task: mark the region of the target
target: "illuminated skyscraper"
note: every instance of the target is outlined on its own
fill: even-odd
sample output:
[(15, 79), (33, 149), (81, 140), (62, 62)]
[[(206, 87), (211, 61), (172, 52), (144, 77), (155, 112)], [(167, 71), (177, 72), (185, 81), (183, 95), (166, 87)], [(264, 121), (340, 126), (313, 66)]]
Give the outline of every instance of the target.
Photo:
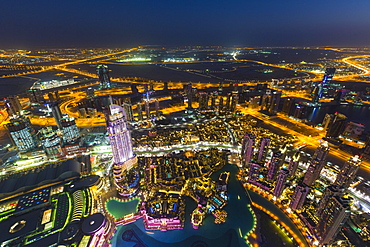
[(322, 197), (319, 202), (316, 213), (319, 217), (325, 209), (326, 211), (326, 208), (325, 207), (329, 200), (330, 199), (335, 196), (340, 196), (343, 194), (344, 190), (340, 188), (341, 187), (335, 185), (331, 185), (331, 186), (326, 187)]
[(126, 114), (127, 118), (127, 121), (131, 122), (132, 120), (133, 122), (133, 111), (131, 103), (123, 103), (123, 105), (122, 105), (127, 115)]
[(58, 103), (56, 102), (51, 102), (47, 104), (48, 109), (51, 113), (56, 122), (57, 125), (59, 129), (62, 129), (61, 122), (62, 117), (63, 119), (63, 115), (61, 111)]
[(207, 110), (208, 108), (208, 93), (206, 92), (199, 92), (199, 110), (202, 111)]
[(358, 155), (351, 157), (343, 166), (338, 174), (334, 184), (335, 184), (341, 187), (341, 188), (348, 189), (354, 180), (356, 176), (356, 174), (361, 164), (361, 160)]
[(32, 127), (29, 119), (25, 116), (15, 118), (11, 118), (9, 123), (5, 125), (8, 130), (14, 144), (18, 149), (20, 151), (29, 151), (37, 147), (37, 140), (34, 129)]
[(329, 84), (334, 76), (336, 69), (334, 68), (326, 68), (326, 70), (322, 81), (323, 85)]
[(303, 182), (307, 185), (310, 186), (318, 179), (320, 174), (322, 170), (325, 165), (326, 159), (326, 157), (329, 151), (329, 147), (327, 142), (322, 142), (318, 148), (317, 148), (308, 168), (305, 174)]
[(282, 153), (279, 151), (275, 151), (277, 152), (274, 152), (272, 157), (268, 164), (268, 170), (267, 179), (274, 179), (276, 175), (277, 171), (279, 168), (281, 164), (282, 160)]
[(350, 198), (345, 198), (338, 196), (332, 196), (328, 201), (324, 207), (325, 208), (319, 216), (319, 221), (315, 229), (317, 233), (319, 242), (321, 246), (329, 244), (334, 241), (335, 237), (343, 226), (347, 219), (350, 213)]
[(335, 112), (331, 122), (328, 125), (326, 136), (326, 137), (335, 138), (339, 137), (339, 135), (341, 135), (346, 125), (347, 117), (341, 113)]
[(77, 142), (80, 137), (80, 135), (77, 125), (76, 127), (75, 119), (72, 117), (65, 117), (61, 119), (61, 130), (63, 134), (63, 139), (64, 143), (69, 144)]
[(272, 139), (264, 137), (266, 138), (262, 138), (260, 141), (259, 149), (257, 155), (257, 161), (260, 162), (265, 161), (268, 150), (269, 145), (270, 145), (271, 140)]
[(261, 165), (257, 163), (253, 162), (252, 162), (249, 167), (248, 176), (248, 180), (252, 181), (256, 181), (258, 179), (260, 172)]
[(108, 66), (100, 64), (100, 65), (97, 66), (97, 72), (99, 79), (101, 88), (106, 89), (111, 87), (111, 84), (109, 74)]
[(295, 210), (300, 209), (301, 209), (304, 204), (305, 201), (310, 189), (307, 185), (300, 183), (296, 186), (296, 187), (291, 200), (289, 207)]
[(287, 178), (289, 175), (289, 171), (286, 169), (281, 169), (278, 174), (277, 180), (276, 183), (273, 193), (274, 196), (279, 197), (280, 197), (281, 194), (284, 188)]
[(7, 111), (10, 117), (11, 116), (15, 116), (20, 115), (21, 111), (22, 111), (22, 107), (19, 101), (18, 96), (9, 96), (4, 100)]
[(249, 164), (253, 157), (254, 148), (255, 140), (256, 137), (255, 136), (250, 134), (246, 134), (243, 138), (242, 145), (241, 155), (244, 166), (245, 165)]
[(299, 163), (300, 156), (300, 152), (299, 151), (295, 153), (291, 158), (289, 162), (288, 171), (289, 169), (289, 175), (290, 177), (294, 177), (298, 167)]
[(142, 108), (142, 104), (140, 101), (137, 105), (138, 119), (140, 121), (144, 120), (143, 119)]
[(41, 129), (39, 132), (41, 141), (44, 149), (48, 157), (52, 159), (56, 159), (61, 157), (63, 156), (62, 145), (62, 140), (55, 130), (53, 130), (52, 127), (48, 127)]

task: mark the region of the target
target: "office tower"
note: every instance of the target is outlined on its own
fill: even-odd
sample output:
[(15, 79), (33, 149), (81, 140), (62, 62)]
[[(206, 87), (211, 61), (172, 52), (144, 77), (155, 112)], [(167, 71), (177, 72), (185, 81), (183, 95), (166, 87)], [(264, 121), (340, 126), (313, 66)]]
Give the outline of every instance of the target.
[(249, 181), (257, 181), (257, 180), (259, 177), (261, 165), (257, 163), (253, 162), (251, 162), (249, 167), (248, 178)]
[(168, 82), (164, 82), (163, 90), (166, 91), (168, 90)]
[(295, 105), (294, 113), (293, 114), (294, 118), (303, 119), (307, 118), (308, 112), (308, 107), (305, 105), (299, 103)]
[(282, 153), (279, 151), (275, 151), (271, 159), (268, 163), (268, 170), (267, 179), (271, 179), (270, 180), (275, 178), (278, 169), (279, 169), (282, 159)]
[(184, 86), (184, 93), (186, 94), (188, 106), (187, 108), (189, 109), (193, 109), (192, 108), (193, 97), (192, 84), (190, 83)]
[(20, 151), (29, 151), (37, 147), (37, 140), (34, 129), (32, 127), (29, 119), (25, 116), (21, 116), (19, 117), (10, 119), (10, 122), (5, 126), (8, 130), (13, 143), (17, 148)]
[(146, 100), (144, 102), (145, 106), (145, 110), (146, 116), (148, 120), (151, 118), (150, 109), (150, 102)]
[(273, 193), (274, 196), (279, 197), (280, 197), (281, 194), (284, 188), (287, 178), (289, 175), (289, 171), (286, 169), (281, 169), (278, 174), (277, 180), (276, 183)]
[(325, 208), (319, 216), (319, 221), (315, 229), (317, 234), (320, 245), (325, 245), (329, 244), (334, 241), (335, 237), (343, 226), (349, 216), (350, 212), (350, 198), (345, 198), (338, 196), (334, 196), (329, 199), (327, 203), (324, 207)]
[(100, 83), (100, 87), (103, 89), (106, 89), (111, 87), (111, 84), (109, 74), (108, 66), (100, 64), (100, 65), (97, 66), (97, 72), (99, 79)]
[(217, 98), (219, 98), (219, 102), (218, 111), (222, 111), (224, 107), (224, 102), (223, 104), (224, 100), (223, 98), (221, 95)]
[(359, 139), (360, 136), (364, 133), (365, 129), (365, 124), (363, 123), (358, 123), (350, 121), (346, 126), (343, 133), (343, 136), (349, 137), (353, 139)]
[(47, 127), (45, 128), (44, 128), (39, 131), (40, 137), (40, 139), (46, 154), (50, 159), (55, 159), (59, 158), (63, 156), (62, 143), (62, 141), (57, 132), (52, 129), (52, 127)]
[(257, 155), (257, 160), (258, 162), (262, 162), (265, 161), (268, 151), (269, 146), (271, 142), (271, 139), (265, 137), (260, 140), (260, 142), (259, 149)]
[(201, 111), (208, 110), (208, 93), (206, 92), (199, 92), (199, 110)]
[(43, 93), (42, 90), (38, 89), (29, 89), (27, 92), (27, 96), (28, 96), (32, 104), (33, 103), (43, 103), (44, 101)]
[(211, 104), (211, 106), (210, 106), (212, 110), (215, 110), (216, 108), (216, 98), (217, 94), (213, 92), (213, 93), (210, 94)]
[(107, 130), (113, 155), (113, 174), (116, 186), (117, 185), (119, 194), (123, 196), (129, 196), (132, 192), (133, 187), (136, 187), (135, 182), (132, 183), (128, 180), (134, 179), (134, 180), (138, 179), (137, 174), (134, 176), (129, 176), (125, 175), (137, 164), (137, 157), (134, 155), (133, 150), (131, 136), (126, 119), (126, 114), (123, 108), (117, 105), (110, 105), (107, 112), (105, 112), (106, 122), (107, 126)]
[(329, 84), (331, 81), (335, 73), (336, 69), (334, 68), (326, 68), (326, 69), (322, 82), (323, 85)]
[(299, 183), (296, 187), (291, 200), (289, 207), (294, 210), (298, 210), (301, 209), (304, 204), (305, 201), (310, 189), (308, 186), (303, 183)]
[(231, 101), (232, 94), (230, 93), (228, 93), (227, 96), (226, 100), (225, 109), (226, 111), (230, 111)]
[(123, 103), (122, 105), (127, 115), (127, 121), (131, 122), (132, 120), (133, 122), (133, 112), (132, 105), (129, 103)]
[(344, 190), (338, 186), (336, 185), (331, 185), (327, 187), (326, 187), (322, 197), (321, 198), (318, 205), (316, 213), (319, 217), (326, 208), (325, 207), (329, 200), (330, 199), (335, 196), (340, 196), (343, 194)]
[(108, 135), (112, 149), (113, 156), (113, 160), (115, 164), (119, 164), (122, 168), (127, 170), (131, 168), (133, 164), (132, 165), (129, 161), (135, 157), (133, 153), (132, 145), (131, 136), (126, 119), (126, 113), (123, 108), (117, 105), (110, 105), (109, 108), (108, 113), (106, 113), (106, 118)]
[(327, 131), (330, 125), (333, 121), (334, 117), (334, 114), (332, 114), (326, 113), (324, 118), (322, 124), (321, 124), (324, 130)]
[(303, 182), (307, 185), (310, 186), (318, 179), (321, 172), (326, 162), (326, 157), (329, 151), (329, 147), (327, 142), (322, 142), (318, 148), (316, 150), (313, 156), (309, 166), (305, 174)]
[(252, 160), (253, 156), (255, 141), (255, 136), (251, 134), (247, 134), (243, 137), (242, 144), (241, 156), (243, 164), (246, 165)]
[(282, 112), (289, 116), (293, 115), (294, 108), (295, 104), (295, 98), (285, 98), (284, 101), (283, 105)]
[(289, 162), (288, 171), (289, 171), (289, 175), (292, 179), (294, 177), (296, 172), (298, 168), (300, 156), (300, 152), (299, 151), (295, 153), (291, 158)]
[(239, 100), (239, 97), (238, 92), (233, 92), (232, 95), (232, 99), (230, 109), (231, 112), (235, 112), (236, 111), (236, 107)]
[(346, 124), (347, 118), (346, 116), (337, 112), (333, 114), (335, 115), (334, 116), (332, 121), (329, 125), (327, 130), (326, 137), (333, 138), (335, 138), (339, 137), (342, 133)]
[(130, 84), (131, 90), (134, 95), (139, 93), (139, 92), (136, 85), (132, 84), (131, 86)]
[(22, 107), (19, 101), (19, 100), (18, 96), (8, 96), (5, 100), (5, 105), (9, 115), (10, 116), (14, 115), (12, 116), (19, 115), (21, 113), (22, 109)]
[(268, 110), (270, 114), (275, 114), (277, 113), (280, 102), (281, 97), (282, 93), (281, 91), (274, 91), (271, 96), (271, 100), (270, 105)]
[(63, 115), (61, 111), (58, 103), (56, 102), (51, 102), (47, 104), (48, 109), (51, 113), (56, 122), (57, 125), (60, 130), (62, 127), (60, 122), (63, 117)]
[(348, 189), (349, 187), (353, 182), (356, 176), (356, 174), (361, 164), (361, 160), (358, 155), (356, 155), (352, 157), (347, 161), (345, 163), (341, 169), (334, 183), (335, 184), (341, 187), (341, 188)]
[(80, 137), (80, 134), (75, 122), (75, 119), (72, 117), (65, 117), (61, 119), (61, 130), (63, 134), (63, 140), (65, 144), (70, 144), (74, 143), (78, 141)]
[(142, 108), (142, 104), (140, 101), (137, 105), (138, 116), (138, 120), (141, 121), (143, 120)]
[(161, 114), (160, 113), (159, 102), (156, 98), (155, 103), (155, 107), (156, 117), (159, 118)]

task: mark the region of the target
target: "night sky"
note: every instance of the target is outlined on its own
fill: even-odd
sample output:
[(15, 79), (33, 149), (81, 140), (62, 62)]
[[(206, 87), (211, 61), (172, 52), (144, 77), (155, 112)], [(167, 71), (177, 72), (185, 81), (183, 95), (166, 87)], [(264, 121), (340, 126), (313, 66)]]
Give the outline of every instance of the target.
[(102, 47), (115, 47), (122, 48), (143, 45), (218, 45), (231, 46), (235, 45), (252, 46), (313, 46), (317, 45), (340, 46), (370, 46), (370, 0), (364, 0), (257, 0), (253, 1), (243, 0), (222, 1), (218, 0), (180, 0), (102, 0), (98, 1), (70, 0), (61, 1), (57, 0), (1, 0), (0, 5), (0, 48), (17, 48), (24, 49), (35, 48)]

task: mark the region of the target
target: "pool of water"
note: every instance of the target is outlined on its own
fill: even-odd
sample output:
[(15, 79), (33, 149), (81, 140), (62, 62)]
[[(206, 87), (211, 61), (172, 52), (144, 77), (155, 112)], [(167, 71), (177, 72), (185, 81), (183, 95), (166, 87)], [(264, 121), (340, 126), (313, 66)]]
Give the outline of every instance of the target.
[(140, 201), (138, 200), (140, 199), (135, 199), (128, 201), (120, 201), (116, 199), (112, 199), (108, 201), (107, 200), (106, 207), (109, 213), (115, 217), (117, 219), (122, 217), (128, 214), (137, 212), (138, 205)]

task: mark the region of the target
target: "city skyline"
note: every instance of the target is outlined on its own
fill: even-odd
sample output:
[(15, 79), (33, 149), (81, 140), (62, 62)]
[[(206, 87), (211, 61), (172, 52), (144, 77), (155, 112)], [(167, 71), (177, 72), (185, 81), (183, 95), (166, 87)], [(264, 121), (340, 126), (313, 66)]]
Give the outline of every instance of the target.
[(127, 1), (123, 2), (113, 1), (80, 1), (76, 2), (66, 1), (52, 1), (39, 0), (30, 2), (11, 1), (1, 4), (3, 11), (0, 20), (0, 31), (3, 35), (0, 44), (0, 48), (6, 48), (27, 49), (36, 48), (109, 47), (130, 47), (140, 45), (209, 45), (240, 46), (369, 46), (370, 34), (364, 31), (370, 24), (370, 20), (366, 10), (370, 8), (370, 3), (364, 0), (360, 0), (355, 3), (341, 0), (337, 1), (331, 0), (323, 2), (316, 0), (308, 2), (302, 1), (291, 1), (278, 2), (269, 0), (259, 1), (233, 1), (229, 2), (217, 1), (187, 1), (183, 2), (163, 1)]

